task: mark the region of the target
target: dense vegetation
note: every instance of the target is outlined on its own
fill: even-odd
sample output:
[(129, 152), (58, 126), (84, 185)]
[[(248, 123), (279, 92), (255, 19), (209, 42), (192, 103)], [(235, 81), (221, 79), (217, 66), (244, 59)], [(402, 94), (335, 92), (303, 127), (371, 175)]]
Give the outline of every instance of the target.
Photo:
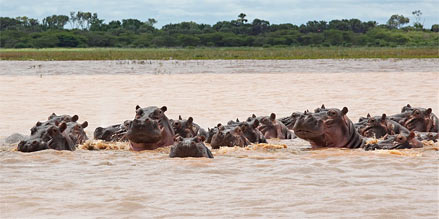
[(267, 48), (255, 47), (244, 47), (198, 48), (58, 48), (36, 49), (0, 49), (0, 60), (105, 60), (167, 60), (174, 59), (178, 60), (229, 59), (331, 59), (364, 58), (439, 58), (439, 53), (437, 48), (431, 47), (330, 47), (308, 47), (271, 47)]
[[(24, 17), (11, 18), (7, 17), (0, 17), (0, 48), (40, 48), (69, 47), (73, 48), (96, 47), (150, 48), (163, 47), (258, 47), (317, 46), (326, 47), (335, 46), (350, 47), (354, 46), (385, 47), (403, 46), (408, 47), (437, 47), (439, 40), (439, 25), (434, 25), (429, 29), (425, 29), (419, 22), (415, 22), (413, 26), (403, 26), (409, 23), (409, 19), (400, 15), (393, 15), (386, 24), (379, 25), (374, 21), (363, 22), (357, 19), (349, 19), (325, 21), (310, 21), (299, 26), (290, 23), (280, 24), (272, 24), (268, 21), (256, 19), (250, 22), (245, 19), (246, 14), (240, 14), (236, 20), (218, 22), (214, 25), (185, 22), (165, 25), (159, 29), (154, 26), (156, 19), (149, 19), (145, 22), (135, 19), (116, 20), (106, 23), (95, 14), (84, 12), (71, 13), (70, 16), (62, 15), (55, 15), (47, 17), (40, 22), (35, 19)], [(66, 24), (70, 24), (70, 29), (65, 29)]]

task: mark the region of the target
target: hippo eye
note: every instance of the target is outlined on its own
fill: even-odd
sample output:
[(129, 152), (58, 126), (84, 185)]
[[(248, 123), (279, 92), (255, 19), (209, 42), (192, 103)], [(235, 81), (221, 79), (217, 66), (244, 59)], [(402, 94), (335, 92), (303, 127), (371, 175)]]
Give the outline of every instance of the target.
[(332, 117), (338, 116), (336, 115), (338, 114), (334, 111), (328, 111), (328, 115)]

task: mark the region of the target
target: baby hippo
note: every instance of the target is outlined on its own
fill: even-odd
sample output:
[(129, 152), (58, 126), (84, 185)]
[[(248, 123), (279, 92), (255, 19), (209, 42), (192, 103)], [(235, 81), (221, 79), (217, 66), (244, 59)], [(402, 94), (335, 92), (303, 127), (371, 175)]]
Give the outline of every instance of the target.
[(183, 138), (179, 136), (175, 138), (174, 144), (171, 148), (170, 154), (169, 155), (171, 158), (178, 157), (182, 158), (187, 157), (199, 157), (214, 158), (210, 150), (205, 146), (203, 142), (206, 138), (203, 136), (198, 136), (191, 138)]

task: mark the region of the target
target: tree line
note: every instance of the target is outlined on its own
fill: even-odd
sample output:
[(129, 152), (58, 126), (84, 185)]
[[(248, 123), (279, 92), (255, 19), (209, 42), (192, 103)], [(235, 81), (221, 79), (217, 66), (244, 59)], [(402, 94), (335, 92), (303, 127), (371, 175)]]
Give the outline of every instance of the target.
[[(401, 15), (392, 15), (386, 24), (379, 24), (375, 21), (362, 21), (358, 19), (346, 19), (326, 21), (309, 21), (305, 24), (297, 25), (289, 23), (279, 24), (272, 24), (268, 21), (256, 18), (252, 21), (248, 21), (244, 13), (239, 14), (236, 20), (226, 21), (220, 21), (213, 25), (190, 22), (163, 25), (160, 29), (153, 26), (158, 22), (152, 18), (142, 21), (135, 19), (114, 20), (107, 23), (98, 17), (97, 13), (85, 12), (72, 12), (68, 15), (54, 15), (46, 17), (42, 21), (24, 16), (15, 18), (5, 17), (0, 17), (0, 48), (40, 48), (63, 47), (125, 47), (134, 48), (157, 47), (258, 47), (283, 46), (376, 46), (380, 47), (391, 46), (438, 46), (439, 38), (438, 34), (439, 24), (434, 24), (430, 29), (426, 29), (421, 22), (422, 11), (417, 10), (412, 13), (415, 17), (415, 21), (412, 26), (408, 25), (410, 19)], [(65, 28), (68, 23), (71, 28)]]

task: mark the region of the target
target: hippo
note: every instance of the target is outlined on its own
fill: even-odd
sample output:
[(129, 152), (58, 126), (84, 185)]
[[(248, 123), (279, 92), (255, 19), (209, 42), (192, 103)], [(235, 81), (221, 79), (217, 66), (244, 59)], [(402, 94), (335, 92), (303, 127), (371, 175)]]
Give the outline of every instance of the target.
[(19, 142), (26, 139), (28, 136), (23, 135), (19, 133), (15, 133), (5, 138), (5, 143), (10, 144), (18, 143)]
[(180, 136), (176, 136), (174, 140), (174, 144), (171, 148), (169, 156), (172, 158), (177, 157), (183, 158), (186, 157), (199, 157), (214, 158), (210, 150), (205, 146), (203, 142), (206, 138), (203, 136), (198, 136), (190, 138), (184, 138)]
[(409, 104), (408, 104), (402, 108), (400, 116), (402, 115), (404, 119), (400, 119), (397, 121), (410, 130), (421, 132), (439, 132), (439, 120), (437, 116), (433, 113), (431, 108), (425, 109), (427, 108), (413, 107)]
[(172, 145), (174, 142), (174, 131), (169, 120), (164, 113), (168, 110), (166, 106), (160, 108), (153, 106), (142, 108), (138, 105), (136, 107), (136, 114), (134, 120), (130, 124), (128, 128), (126, 136), (130, 143), (132, 150), (136, 151), (147, 150), (152, 150), (161, 147)]
[[(248, 142), (253, 143), (267, 143), (267, 142), (264, 136), (261, 131), (257, 128), (260, 125), (259, 120), (256, 119), (247, 121), (240, 122), (237, 118), (236, 121), (230, 120), (224, 128), (225, 129), (233, 129), (237, 127), (239, 127), (242, 131), (244, 135)], [(209, 129), (208, 137), (206, 141), (207, 143), (211, 143), (212, 138), (217, 132), (218, 134), (218, 127), (222, 126), (223, 125), (219, 124), (215, 128)]]
[(309, 142), (313, 148), (324, 147), (334, 147), (355, 148), (359, 148), (363, 146), (365, 142), (356, 130), (351, 120), (347, 117), (348, 109), (349, 108), (345, 107), (342, 110), (331, 108), (323, 110), (313, 113), (306, 111), (298, 118), (293, 128), (296, 136)]
[(424, 141), (422, 140), (437, 142), (439, 138), (439, 133), (431, 132), (415, 132), (416, 136), (416, 138), (420, 141)]
[(363, 127), (359, 128), (359, 134), (363, 136), (368, 137), (380, 138), (385, 136), (386, 135), (393, 135), (402, 133), (407, 134), (409, 134), (409, 130), (404, 127), (398, 123), (394, 121), (387, 118), (386, 114), (382, 114), (382, 116), (376, 116), (372, 117), (369, 113), (367, 116), (368, 120), (365, 122)]
[(280, 118), (279, 121), (285, 125), (288, 129), (292, 130), (295, 124), (295, 123), (297, 120), (303, 113), (299, 112), (293, 112), (291, 115), (291, 116)]
[(87, 126), (88, 128), (88, 123), (89, 122), (85, 121), (81, 124), (76, 123), (78, 122), (67, 122), (67, 127), (64, 132), (65, 132), (68, 134), (75, 144), (76, 145), (85, 143), (86, 140), (88, 140), (88, 138), (84, 130)]
[(376, 150), (381, 149), (379, 150), (405, 149), (418, 148), (422, 148), (423, 146), (422, 142), (421, 142), (416, 138), (415, 134), (412, 130), (409, 134), (403, 133), (402, 133), (395, 135), (389, 135), (385, 137), (385, 139), (377, 143), (373, 144), (369, 144), (365, 145), (364, 149), (367, 150)]
[(231, 147), (238, 146), (242, 147), (246, 146), (250, 144), (250, 142), (245, 136), (242, 130), (239, 126), (223, 126), (219, 123), (217, 127), (217, 132), (213, 134), (211, 141), (211, 145), (213, 149), (217, 149), (221, 147), (222, 146), (226, 146)]
[(257, 128), (265, 135), (263, 136), (267, 139), (273, 138), (286, 139), (291, 139), (296, 137), (283, 123), (277, 120), (276, 119), (276, 115), (275, 113), (271, 113), (271, 115), (260, 118), (260, 126)]
[(206, 138), (208, 134), (206, 131), (197, 124), (193, 122), (193, 118), (191, 117), (190, 117), (186, 120), (182, 119), (180, 115), (178, 120), (170, 120), (175, 133), (175, 134), (180, 136), (184, 138), (189, 138), (197, 136), (203, 136)]
[(48, 149), (62, 150), (66, 150), (75, 151), (75, 142), (71, 139), (69, 134), (65, 132), (67, 126), (67, 122), (62, 122), (58, 125), (52, 125), (38, 126), (33, 134), (27, 139), (19, 142), (17, 150), (23, 152), (31, 152), (43, 150)]
[(74, 122), (78, 121), (79, 117), (78, 115), (72, 115), (74, 116), (66, 115), (57, 115), (54, 113), (52, 113), (48, 118), (49, 121), (53, 121), (62, 122), (62, 121), (69, 122)]
[(67, 127), (67, 128), (63, 130), (63, 132), (67, 132), (68, 135), (70, 135), (70, 139), (73, 140), (74, 144), (76, 145), (84, 143), (88, 138), (84, 130), (88, 125), (88, 121), (85, 121), (81, 124), (77, 123), (79, 116), (77, 115), (72, 116), (68, 115), (61, 115), (59, 116), (54, 113), (53, 113), (49, 116), (47, 121), (43, 122), (38, 121), (31, 129), (31, 136), (33, 135), (41, 129), (46, 129), (49, 127), (53, 126), (57, 126), (62, 122), (66, 123)]
[(110, 126), (104, 128), (102, 127), (97, 127), (94, 132), (94, 139), (107, 141), (111, 142), (124, 141), (128, 141), (128, 140), (126, 136), (128, 128), (130, 125), (132, 121), (131, 120), (127, 120), (123, 123)]

